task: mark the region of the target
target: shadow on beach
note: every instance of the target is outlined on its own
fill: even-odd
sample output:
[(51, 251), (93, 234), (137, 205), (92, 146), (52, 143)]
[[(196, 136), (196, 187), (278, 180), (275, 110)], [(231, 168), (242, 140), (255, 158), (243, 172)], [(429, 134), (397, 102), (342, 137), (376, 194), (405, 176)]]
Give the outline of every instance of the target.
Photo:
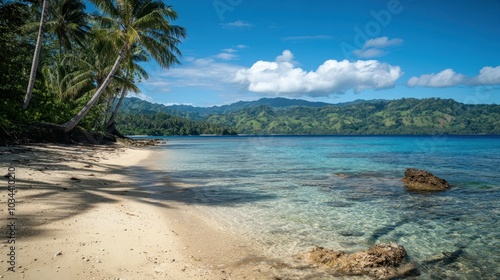
[[(214, 195), (219, 191), (207, 186), (197, 186), (184, 183), (178, 184), (170, 179), (171, 173), (165, 171), (154, 169), (148, 163), (152, 158), (147, 159), (134, 166), (126, 166), (118, 163), (114, 164), (102, 162), (110, 157), (115, 157), (114, 153), (122, 153), (124, 149), (117, 146), (76, 146), (54, 145), (32, 145), (29, 146), (2, 147), (0, 154), (2, 165), (6, 171), (9, 164), (18, 170), (16, 174), (16, 197), (18, 208), (16, 215), (20, 225), (18, 235), (24, 237), (41, 236), (47, 233), (40, 226), (67, 219), (94, 209), (98, 205), (104, 203), (116, 203), (123, 197), (138, 202), (164, 208), (175, 208), (177, 203), (188, 205), (227, 206), (231, 207), (258, 201), (276, 199), (275, 195), (251, 193), (236, 189), (224, 189), (224, 195)], [(42, 207), (33, 212), (22, 211), (23, 205), (29, 203), (34, 203), (50, 207)], [(120, 182), (109, 175), (118, 175), (126, 180)]]

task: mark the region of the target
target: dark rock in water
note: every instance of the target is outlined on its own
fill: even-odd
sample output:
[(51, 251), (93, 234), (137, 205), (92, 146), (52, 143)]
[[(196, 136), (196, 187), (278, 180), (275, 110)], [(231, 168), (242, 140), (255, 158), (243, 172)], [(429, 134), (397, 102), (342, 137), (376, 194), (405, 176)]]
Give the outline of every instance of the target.
[(352, 231), (340, 231), (339, 234), (346, 237), (357, 237), (364, 236), (365, 234), (364, 232)]
[(326, 266), (333, 270), (335, 274), (344, 275), (367, 275), (379, 279), (391, 279), (418, 275), (418, 272), (414, 265), (406, 261), (407, 254), (403, 246), (395, 244), (378, 244), (367, 250), (364, 250), (349, 254), (345, 252), (326, 249), (322, 247), (317, 247), (309, 253), (309, 258), (313, 263)]
[(443, 191), (448, 189), (451, 187), (447, 181), (434, 175), (427, 171), (418, 169), (411, 168), (407, 168), (405, 172), (405, 177), (401, 180), (404, 182), (405, 186), (408, 190), (419, 191)]

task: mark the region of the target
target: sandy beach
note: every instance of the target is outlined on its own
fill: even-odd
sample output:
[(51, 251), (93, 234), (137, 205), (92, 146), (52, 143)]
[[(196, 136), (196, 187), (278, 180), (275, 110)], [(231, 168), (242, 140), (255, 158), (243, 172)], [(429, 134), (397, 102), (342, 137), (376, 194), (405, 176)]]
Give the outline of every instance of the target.
[[(162, 177), (161, 171), (150, 169), (145, 162), (153, 157), (152, 147), (134, 148), (117, 145), (109, 146), (75, 146), (39, 144), (0, 148), (2, 184), (0, 215), (3, 232), (0, 268), (0, 278), (11, 279), (279, 279), (272, 270), (282, 265), (261, 255), (252, 244), (206, 222), (194, 209), (184, 202), (175, 200), (175, 194), (184, 188)], [(15, 185), (15, 206), (9, 210), (8, 206), (9, 193), (7, 186)], [(15, 174), (15, 182), (8, 183), (9, 170)], [(11, 231), (8, 227), (13, 221), (15, 226)]]

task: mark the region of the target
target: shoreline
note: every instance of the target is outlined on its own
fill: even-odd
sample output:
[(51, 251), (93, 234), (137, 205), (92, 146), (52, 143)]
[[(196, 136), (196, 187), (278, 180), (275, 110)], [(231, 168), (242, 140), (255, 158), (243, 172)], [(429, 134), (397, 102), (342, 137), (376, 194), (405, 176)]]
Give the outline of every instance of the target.
[[(7, 173), (9, 165), (14, 166), (16, 171), (16, 199), (15, 272), (9, 271), (8, 256), (10, 245), (2, 238), (1, 276), (11, 279), (136, 279), (145, 277), (155, 279), (242, 279), (237, 274), (250, 276), (253, 272), (230, 267), (231, 262), (252, 254), (251, 250), (233, 236), (211, 227), (192, 212), (186, 212), (188, 206), (156, 198), (152, 185), (142, 187), (140, 176), (159, 172), (145, 168), (141, 163), (148, 160), (152, 153), (150, 148), (133, 148), (118, 146), (75, 146), (45, 144), (8, 147), (0, 148), (1, 172)], [(0, 206), (2, 228), (7, 225), (7, 189), (0, 196), (5, 205)], [(263, 275), (259, 275), (255, 279), (268, 279)], [(236, 243), (240, 248), (234, 249)]]

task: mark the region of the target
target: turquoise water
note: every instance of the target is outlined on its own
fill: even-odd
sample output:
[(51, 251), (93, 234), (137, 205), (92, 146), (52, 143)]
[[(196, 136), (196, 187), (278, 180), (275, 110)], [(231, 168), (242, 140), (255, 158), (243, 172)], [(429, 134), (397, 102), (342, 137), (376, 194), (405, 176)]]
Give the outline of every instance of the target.
[[(164, 148), (166, 152), (165, 160), (157, 164), (174, 180), (195, 186), (182, 194), (182, 200), (200, 208), (207, 219), (252, 240), (263, 247), (269, 255), (285, 257), (306, 252), (315, 245), (346, 251), (365, 249), (380, 242), (393, 242), (403, 245), (422, 273), (419, 279), (500, 279), (500, 206), (500, 137), (433, 136), (417, 137), (356, 137), (352, 136), (308, 137), (279, 136), (275, 137), (170, 137)], [(425, 169), (449, 181), (454, 188), (443, 193), (415, 193), (406, 191), (400, 179), (407, 167)]]

